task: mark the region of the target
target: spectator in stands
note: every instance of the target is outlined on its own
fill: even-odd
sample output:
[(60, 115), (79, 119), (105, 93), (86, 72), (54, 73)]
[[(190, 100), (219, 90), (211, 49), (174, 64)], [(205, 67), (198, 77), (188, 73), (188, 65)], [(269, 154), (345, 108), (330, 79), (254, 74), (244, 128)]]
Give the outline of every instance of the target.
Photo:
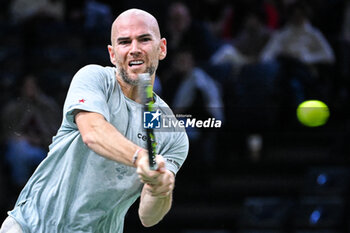
[[(235, 38), (230, 42), (220, 48), (212, 57), (211, 62), (216, 65), (221, 64), (231, 64), (233, 72), (232, 79), (234, 81), (229, 84), (225, 94), (225, 106), (231, 106), (226, 113), (230, 119), (238, 119), (234, 122), (227, 122), (235, 128), (238, 127), (248, 132), (251, 127), (258, 131), (262, 126), (271, 125), (266, 123), (272, 121), (269, 113), (261, 106), (271, 105), (271, 98), (273, 94), (273, 83), (277, 72), (275, 68), (274, 64), (261, 64), (259, 61), (260, 54), (270, 37), (271, 33), (264, 23), (265, 21), (265, 15), (262, 10), (258, 10), (254, 8), (249, 11), (243, 20), (243, 25)], [(246, 122), (248, 116), (260, 120), (254, 120), (254, 124), (245, 125), (241, 122)], [(257, 107), (262, 110), (256, 111)], [(246, 112), (241, 110), (246, 108)], [(238, 110), (240, 113), (236, 114)], [(230, 110), (234, 108), (236, 110)], [(270, 120), (266, 120), (268, 117)]]
[[(234, 79), (235, 81), (228, 91), (232, 92), (228, 103), (231, 107), (227, 108), (226, 114), (231, 120), (228, 127), (236, 131), (242, 132), (239, 138), (234, 140), (242, 142), (236, 145), (245, 154), (249, 153), (253, 160), (257, 160), (260, 155), (263, 137), (262, 132), (274, 125), (275, 121), (273, 106), (275, 105), (273, 96), (274, 92), (274, 81), (277, 73), (274, 64), (262, 64), (259, 60), (260, 53), (270, 38), (271, 32), (267, 27), (265, 23), (265, 14), (262, 9), (250, 8), (247, 12), (243, 20), (243, 24), (240, 30), (230, 44), (223, 47), (212, 57), (212, 62), (219, 63), (227, 62), (231, 63), (235, 73)], [(259, 142), (259, 149), (251, 151), (252, 147), (246, 147), (244, 137), (250, 146), (250, 142)]]
[(13, 0), (10, 5), (10, 13), (12, 20), (16, 23), (21, 23), (25, 21), (29, 21), (35, 18), (44, 18), (48, 19), (49, 18), (57, 20), (63, 20), (64, 14), (64, 5), (63, 0), (49, 1), (51, 0)]
[(264, 23), (264, 19), (262, 13), (251, 10), (245, 17), (242, 28), (237, 35), (232, 41), (228, 42), (219, 49), (216, 52), (211, 58), (211, 62), (214, 64), (230, 63), (237, 74), (240, 72), (240, 68), (245, 65), (254, 62), (258, 62), (260, 54), (270, 37), (271, 33), (267, 28)]
[(215, 52), (219, 45), (218, 41), (203, 22), (193, 19), (188, 6), (179, 2), (175, 2), (170, 5), (169, 9), (168, 18), (168, 25), (166, 25), (166, 38), (168, 38), (168, 46), (169, 54), (173, 54), (173, 52), (180, 48), (184, 46), (192, 48), (193, 54), (197, 62), (206, 62), (214, 52)]
[(5, 156), (11, 170), (13, 182), (20, 189), (25, 183), (31, 174), (33, 170), (45, 156), (48, 150), (48, 147), (51, 142), (52, 137), (56, 132), (59, 126), (61, 117), (59, 108), (55, 101), (43, 93), (38, 85), (36, 77), (32, 75), (25, 75), (19, 82), (17, 86), (20, 88), (18, 98), (5, 106), (2, 112), (2, 125), (6, 147)]
[(311, 24), (307, 14), (307, 8), (300, 4), (295, 4), (290, 7), (290, 15), (289, 19), (284, 27), (276, 33), (273, 36), (260, 56), (263, 61), (267, 61), (276, 58), (281, 55), (292, 57), (306, 64), (327, 63), (333, 63), (335, 59), (332, 49), (326, 39), (318, 29)]
[(233, 24), (235, 20), (234, 18), (235, 14), (235, 10), (233, 2), (227, 1), (223, 1), (225, 2), (220, 1), (204, 0), (201, 6), (200, 11), (198, 11), (196, 17), (202, 19), (203, 21), (214, 36), (220, 40), (224, 41), (231, 40), (233, 36)]
[(237, 35), (234, 40), (234, 45), (238, 50), (242, 54), (247, 57), (251, 61), (258, 61), (261, 52), (266, 45), (269, 40), (271, 35), (271, 31), (267, 27), (265, 23), (264, 25), (265, 20), (264, 13), (256, 11), (248, 12), (245, 18), (242, 29)]
[(199, 92), (198, 94), (202, 96), (203, 103), (203, 107), (210, 117), (214, 117), (217, 119), (224, 120), (222, 96), (219, 84), (214, 80), (200, 68), (195, 66), (195, 64), (192, 53), (187, 50), (181, 50), (183, 51), (178, 51), (173, 62), (173, 67), (176, 73), (180, 74), (182, 76), (182, 80), (176, 93), (173, 100), (172, 105), (175, 109), (184, 108), (188, 108), (192, 106), (196, 99), (196, 93)]
[[(202, 69), (196, 65), (192, 52), (189, 48), (183, 48), (175, 53), (173, 59), (170, 74), (170, 78), (164, 82), (164, 93), (168, 95), (166, 97), (170, 103), (175, 113), (187, 115), (191, 115), (193, 118), (205, 120), (209, 118), (214, 118), (224, 123), (225, 118), (224, 111), (224, 105), (222, 97), (222, 90), (220, 84), (217, 82)], [(204, 130), (187, 128), (187, 131), (190, 141), (198, 145), (193, 147), (197, 148), (201, 157), (201, 162), (209, 164), (214, 161), (216, 155), (215, 151), (216, 145), (216, 135), (214, 131), (209, 132), (209, 133)]]
[(321, 32), (311, 24), (308, 15), (308, 7), (305, 5), (298, 2), (293, 4), (289, 8), (289, 16), (285, 26), (274, 34), (262, 52), (260, 57), (262, 62), (278, 61), (280, 73), (279, 80), (282, 93), (290, 93), (291, 96), (287, 97), (294, 105), (299, 103), (306, 98), (307, 91), (315, 82), (315, 78), (317, 78), (317, 69), (316, 65), (321, 64), (330, 64), (334, 63), (335, 59), (332, 49), (328, 42)]
[(31, 69), (31, 63), (33, 60), (33, 56), (38, 51), (34, 50), (39, 47), (42, 49), (43, 45), (43, 41), (46, 42), (46, 38), (42, 40), (43, 34), (45, 38), (45, 36), (50, 35), (49, 29), (52, 29), (57, 25), (53, 26), (55, 23), (59, 24), (63, 23), (64, 19), (64, 4), (63, 0), (14, 0), (10, 2), (9, 10), (9, 14), (13, 23), (18, 29), (20, 33), (19, 37), (21, 41), (23, 48), (20, 52), (23, 52), (22, 58), (25, 62), (23, 64), (23, 69), (26, 70)]

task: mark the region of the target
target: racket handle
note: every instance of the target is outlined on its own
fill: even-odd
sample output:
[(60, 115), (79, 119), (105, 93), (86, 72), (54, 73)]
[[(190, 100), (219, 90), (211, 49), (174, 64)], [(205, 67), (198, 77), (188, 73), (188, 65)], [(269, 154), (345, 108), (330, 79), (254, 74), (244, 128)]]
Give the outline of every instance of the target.
[[(153, 92), (152, 81), (149, 73), (142, 73), (144, 74), (139, 74), (140, 89), (139, 87), (141, 99), (143, 106), (143, 112), (151, 112), (154, 110), (153, 103), (154, 105), (153, 96)], [(151, 170), (157, 170), (158, 166), (156, 162), (156, 143), (154, 134), (153, 129), (149, 128), (146, 129), (147, 139), (147, 145), (149, 156), (149, 166)]]
[[(156, 159), (151, 159), (150, 161), (149, 159), (149, 164), (150, 170), (154, 170), (154, 171), (158, 169), (158, 165), (155, 160)], [(150, 158), (152, 155), (149, 155)]]
[(148, 129), (146, 130), (147, 134), (147, 139), (149, 159), (149, 166), (151, 170), (157, 170), (158, 168), (158, 166), (156, 162), (156, 144), (154, 134), (152, 129)]

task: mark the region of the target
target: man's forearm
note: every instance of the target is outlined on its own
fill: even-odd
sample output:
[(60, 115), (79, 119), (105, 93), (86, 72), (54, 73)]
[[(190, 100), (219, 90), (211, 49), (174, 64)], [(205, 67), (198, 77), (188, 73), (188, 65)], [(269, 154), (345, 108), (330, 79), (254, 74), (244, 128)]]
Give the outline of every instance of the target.
[(144, 188), (141, 195), (141, 199), (139, 209), (139, 216), (142, 224), (146, 227), (150, 227), (160, 222), (170, 209), (172, 204), (172, 193), (164, 197), (157, 197), (151, 196)]
[(89, 148), (98, 154), (109, 159), (126, 164), (126, 165), (133, 166), (132, 159), (132, 155), (139, 147), (135, 144), (126, 138), (112, 125), (106, 121), (104, 119), (100, 114), (88, 112), (79, 112), (76, 116), (76, 121), (84, 142)]

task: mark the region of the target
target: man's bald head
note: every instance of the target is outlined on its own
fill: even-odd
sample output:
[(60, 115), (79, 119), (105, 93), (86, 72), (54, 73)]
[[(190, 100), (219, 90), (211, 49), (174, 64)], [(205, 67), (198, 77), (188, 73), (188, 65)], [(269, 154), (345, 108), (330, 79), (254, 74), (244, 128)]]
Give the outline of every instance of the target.
[(130, 9), (121, 13), (115, 20), (112, 25), (111, 34), (111, 41), (112, 45), (113, 45), (117, 35), (118, 35), (119, 26), (124, 23), (126, 22), (130, 22), (137, 19), (143, 21), (153, 32), (157, 39), (160, 39), (160, 31), (158, 23), (155, 17), (149, 13), (145, 11), (138, 9)]

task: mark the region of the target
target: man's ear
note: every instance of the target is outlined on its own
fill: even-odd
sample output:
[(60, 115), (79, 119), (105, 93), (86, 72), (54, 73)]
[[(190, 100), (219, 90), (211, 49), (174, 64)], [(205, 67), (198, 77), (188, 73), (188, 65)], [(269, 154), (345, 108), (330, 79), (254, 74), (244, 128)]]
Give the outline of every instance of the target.
[(159, 60), (163, 60), (166, 57), (167, 53), (167, 42), (165, 38), (162, 38), (160, 41), (160, 47)]
[(110, 60), (113, 65), (116, 65), (116, 58), (113, 48), (113, 46), (109, 45), (108, 46), (108, 50), (110, 58)]

